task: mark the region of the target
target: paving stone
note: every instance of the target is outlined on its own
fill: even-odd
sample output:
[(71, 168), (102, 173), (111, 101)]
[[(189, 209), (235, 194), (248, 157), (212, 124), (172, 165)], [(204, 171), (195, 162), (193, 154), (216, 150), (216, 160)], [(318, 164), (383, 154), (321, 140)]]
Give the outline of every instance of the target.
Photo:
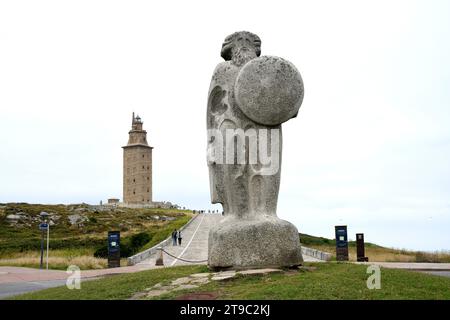
[(211, 280), (218, 281), (226, 280), (234, 278), (236, 274), (230, 274), (226, 275), (216, 275), (211, 278)]
[(282, 270), (278, 269), (273, 269), (267, 268), (265, 269), (252, 269), (248, 270), (240, 271), (237, 273), (244, 275), (261, 275), (271, 273), (278, 273), (283, 272)]
[(179, 286), (178, 287), (173, 289), (173, 291), (177, 291), (181, 290), (190, 289), (198, 288), (198, 285), (188, 284), (183, 284)]
[(130, 298), (128, 299), (131, 300), (138, 300), (143, 298), (147, 296), (147, 293), (140, 292), (140, 293), (135, 294)]
[(162, 286), (157, 289), (161, 290), (171, 290), (175, 288), (177, 286), (173, 285), (165, 285), (167, 286)]
[(213, 276), (224, 276), (233, 275), (233, 277), (236, 273), (236, 271), (232, 270), (228, 271), (224, 271), (215, 273), (213, 273)]
[(192, 281), (192, 279), (188, 277), (181, 277), (183, 278), (179, 278), (175, 280), (173, 280), (171, 284), (174, 285), (180, 285), (188, 283), (191, 281)]
[(167, 293), (171, 290), (164, 290), (160, 289), (158, 290), (153, 290), (149, 292), (145, 295), (146, 298), (150, 298), (162, 295), (163, 294)]
[(196, 279), (190, 282), (193, 284), (206, 284), (210, 282), (208, 278), (198, 278), (200, 279)]
[(190, 277), (195, 278), (200, 278), (209, 277), (210, 273), (198, 273), (196, 274), (191, 274)]

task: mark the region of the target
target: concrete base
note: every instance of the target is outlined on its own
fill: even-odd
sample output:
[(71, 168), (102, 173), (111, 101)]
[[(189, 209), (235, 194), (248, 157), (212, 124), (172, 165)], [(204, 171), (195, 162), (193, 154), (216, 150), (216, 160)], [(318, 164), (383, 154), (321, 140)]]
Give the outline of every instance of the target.
[(294, 225), (288, 222), (273, 216), (257, 216), (250, 220), (244, 220), (231, 217), (226, 217), (218, 224), (210, 229), (208, 247), (208, 266), (214, 269), (237, 269), (291, 267), (300, 265), (303, 261), (298, 231)]

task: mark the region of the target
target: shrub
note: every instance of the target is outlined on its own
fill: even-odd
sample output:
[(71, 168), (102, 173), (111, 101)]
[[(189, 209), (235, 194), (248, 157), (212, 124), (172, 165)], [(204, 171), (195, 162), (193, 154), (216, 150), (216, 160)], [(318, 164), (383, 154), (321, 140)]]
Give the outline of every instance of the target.
[(107, 258), (108, 256), (108, 250), (107, 245), (105, 245), (98, 248), (97, 249), (94, 253), (94, 257), (99, 258)]
[(143, 233), (139, 233), (132, 236), (130, 240), (130, 247), (134, 250), (138, 250), (152, 239), (152, 238), (148, 233), (142, 232)]

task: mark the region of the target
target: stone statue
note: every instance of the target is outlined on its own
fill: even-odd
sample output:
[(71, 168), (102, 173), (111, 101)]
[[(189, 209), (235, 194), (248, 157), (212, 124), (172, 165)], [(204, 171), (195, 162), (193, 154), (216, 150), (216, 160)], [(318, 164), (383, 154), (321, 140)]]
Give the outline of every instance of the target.
[(208, 96), (207, 115), (208, 142), (207, 153), (210, 181), (211, 202), (223, 204), (224, 217), (220, 223), (212, 228), (209, 234), (209, 242), (208, 265), (214, 269), (264, 267), (296, 266), (302, 263), (302, 258), (298, 232), (294, 225), (277, 217), (276, 210), (280, 181), (281, 155), (281, 124), (297, 115), (303, 99), (303, 83), (299, 73), (293, 64), (279, 57), (267, 56), (260, 57), (261, 40), (257, 35), (245, 31), (234, 33), (226, 38), (222, 46), (221, 55), (225, 61), (218, 65), (213, 74)]

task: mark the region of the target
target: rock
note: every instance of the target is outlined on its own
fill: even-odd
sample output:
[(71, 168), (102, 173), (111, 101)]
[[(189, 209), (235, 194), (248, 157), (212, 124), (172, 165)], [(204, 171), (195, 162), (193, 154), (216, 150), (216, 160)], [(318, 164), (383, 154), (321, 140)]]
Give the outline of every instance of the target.
[(198, 288), (198, 285), (188, 284), (184, 284), (182, 285), (181, 285), (173, 289), (173, 291), (177, 291), (182, 290)]
[(210, 282), (208, 278), (198, 278), (191, 281), (192, 284), (200, 284), (198, 285), (206, 284)]
[(151, 288), (148, 290), (156, 289), (162, 287), (162, 283), (158, 283)]
[(151, 218), (156, 220), (160, 220), (160, 216), (156, 215), (152, 215)]
[(233, 278), (237, 275), (235, 274), (230, 274), (226, 275), (216, 275), (211, 278), (211, 280), (215, 281), (219, 281), (228, 280)]
[(210, 273), (198, 273), (196, 274), (191, 274), (190, 277), (195, 278), (204, 278), (204, 277), (208, 278), (210, 275)]
[(49, 222), (50, 227), (51, 226), (54, 226), (55, 224), (56, 223), (51, 220)]
[(171, 290), (175, 288), (177, 286), (171, 285), (163, 285), (165, 286), (162, 286), (158, 289), (169, 291), (167, 290)]
[(80, 222), (82, 222), (86, 220), (86, 217), (82, 216), (78, 214), (73, 214), (75, 215), (70, 215), (68, 216), (69, 222), (72, 225), (74, 225)]
[(282, 270), (278, 269), (251, 269), (249, 270), (239, 271), (238, 274), (247, 275), (262, 275), (272, 273), (279, 273), (283, 272)]
[(22, 217), (21, 215), (15, 214), (10, 214), (6, 216), (6, 218), (7, 220), (16, 221), (20, 220)]
[(141, 293), (137, 293), (135, 294), (130, 298), (127, 300), (139, 300), (147, 296), (147, 293), (143, 292), (139, 292)]
[(273, 216), (264, 216), (249, 220), (242, 220), (233, 217), (228, 219), (223, 219), (221, 223), (211, 229), (209, 236), (208, 248), (209, 252), (208, 264), (213, 267), (231, 267), (244, 268), (267, 267), (289, 267), (298, 265), (303, 261), (296, 227), (290, 223)]
[(150, 298), (154, 297), (159, 296), (161, 295), (169, 292), (169, 290), (154, 290), (147, 292), (145, 295), (146, 298)]
[(175, 280), (173, 280), (171, 284), (174, 285), (179, 285), (187, 283), (189, 283), (192, 279), (188, 277), (181, 277), (183, 278), (179, 278)]

